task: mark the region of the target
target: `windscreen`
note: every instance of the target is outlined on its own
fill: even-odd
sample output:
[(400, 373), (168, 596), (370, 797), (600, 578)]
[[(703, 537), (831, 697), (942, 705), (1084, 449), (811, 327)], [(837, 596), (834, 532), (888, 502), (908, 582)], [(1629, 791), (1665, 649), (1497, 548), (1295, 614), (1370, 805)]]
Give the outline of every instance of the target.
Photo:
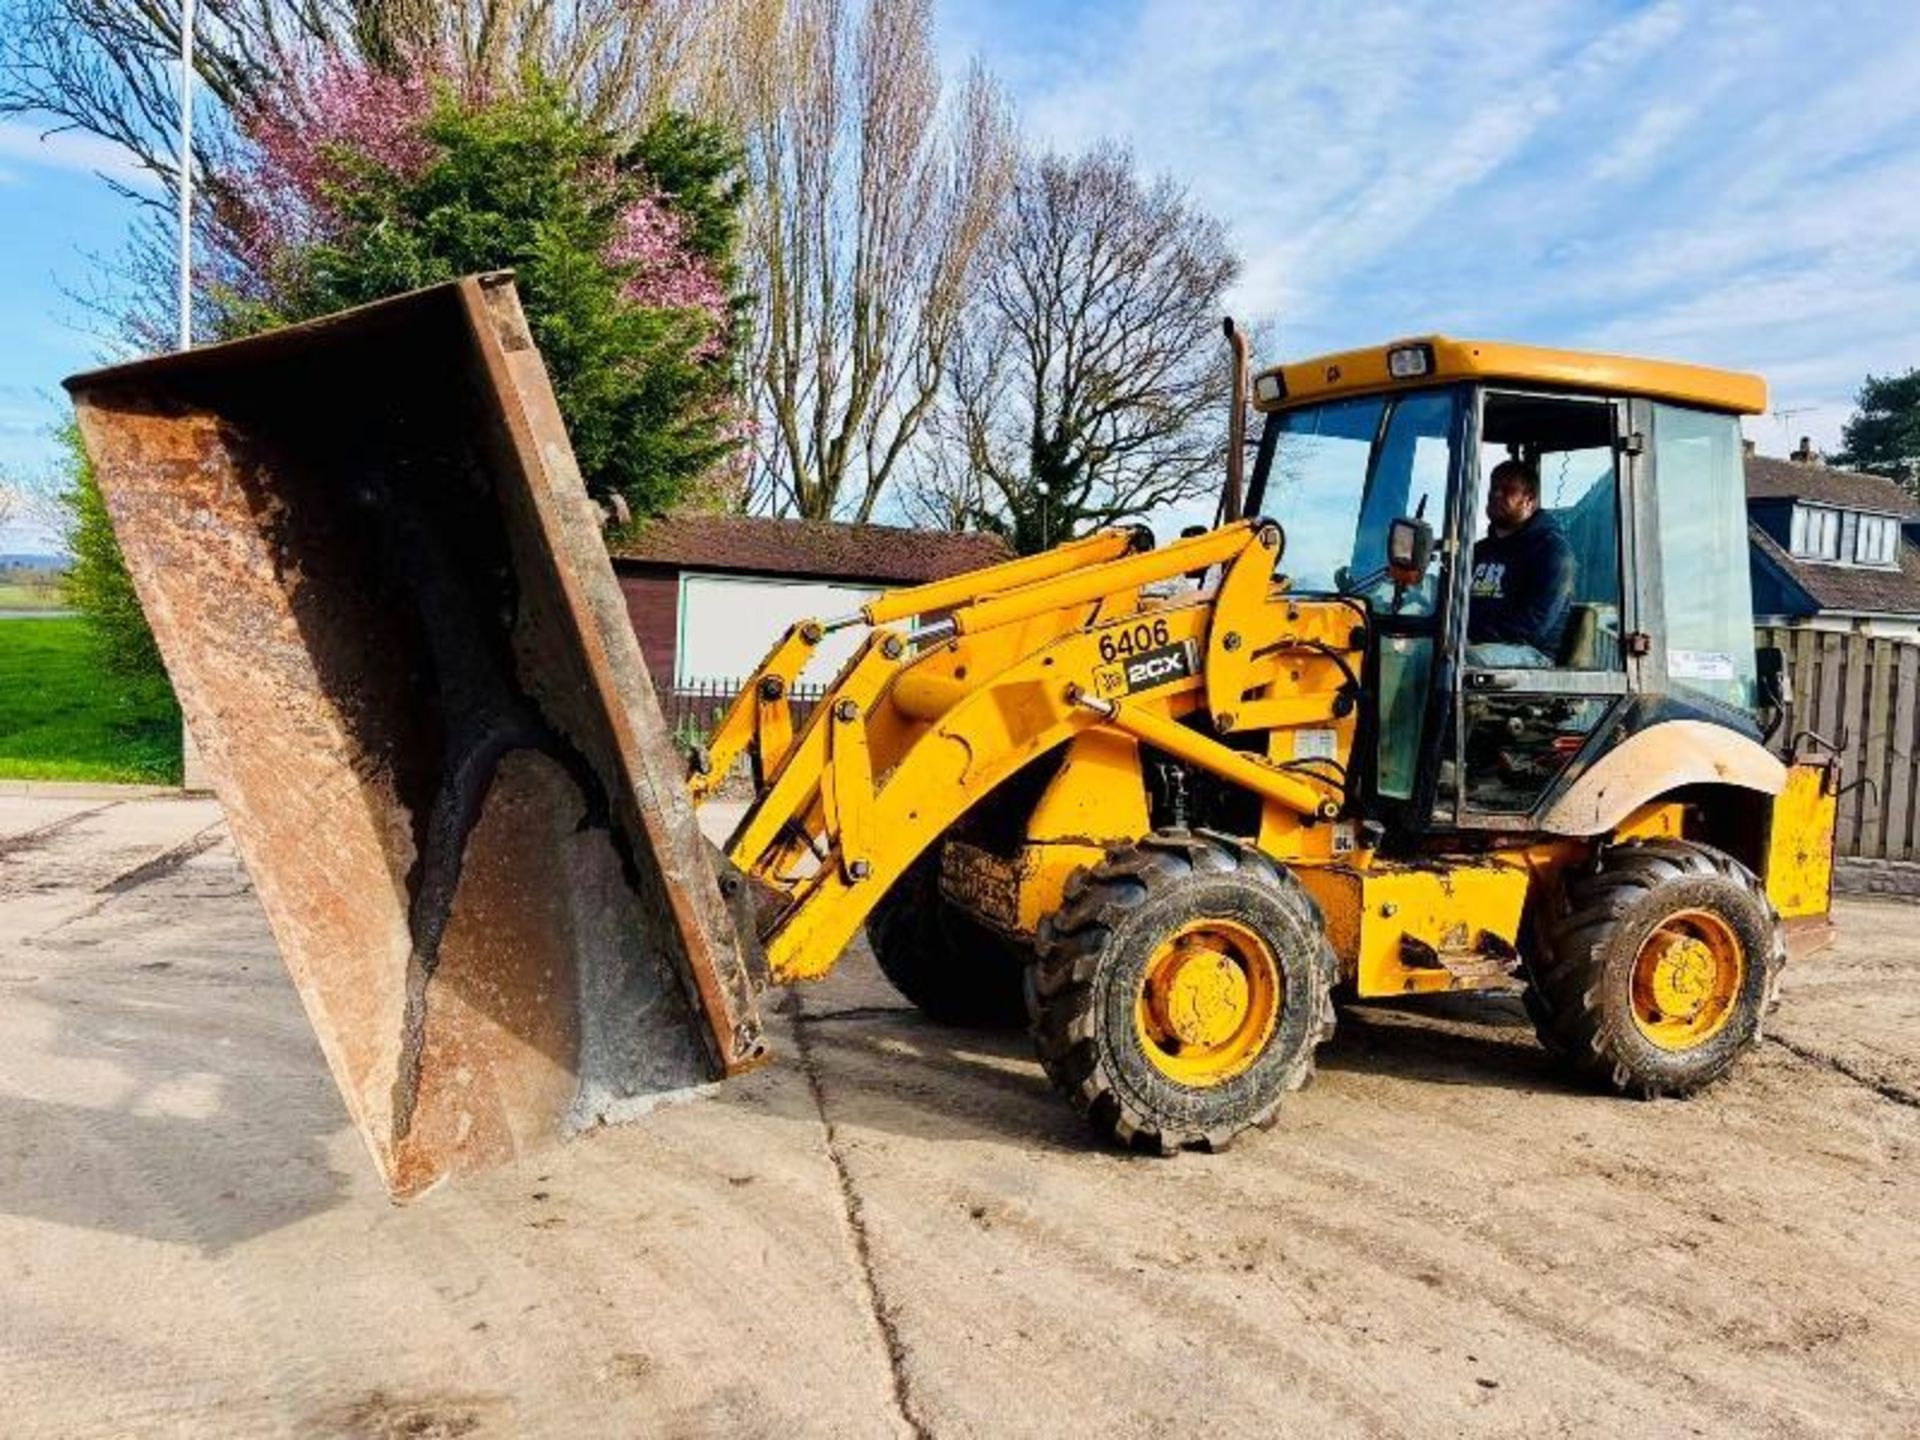
[[(1287, 537), (1281, 568), (1298, 592), (1351, 593), (1379, 601), (1392, 594), (1385, 577), (1387, 531), (1394, 518), (1420, 516), (1440, 530), (1453, 458), (1458, 391), (1450, 388), (1331, 401), (1278, 413), (1268, 423), (1278, 429), (1264, 476), (1255, 477), (1262, 512), (1280, 521)], [(1399, 597), (1399, 613), (1429, 613), (1435, 599), (1434, 569), (1420, 586)]]

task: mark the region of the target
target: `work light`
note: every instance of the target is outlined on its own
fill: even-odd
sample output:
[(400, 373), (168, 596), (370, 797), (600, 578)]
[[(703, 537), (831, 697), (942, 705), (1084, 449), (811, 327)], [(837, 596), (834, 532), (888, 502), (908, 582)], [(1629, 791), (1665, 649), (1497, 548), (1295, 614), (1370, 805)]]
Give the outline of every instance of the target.
[(1399, 379), (1417, 378), (1431, 373), (1433, 366), (1433, 354), (1430, 346), (1423, 344), (1396, 347), (1389, 350), (1387, 355), (1389, 372), (1392, 378)]

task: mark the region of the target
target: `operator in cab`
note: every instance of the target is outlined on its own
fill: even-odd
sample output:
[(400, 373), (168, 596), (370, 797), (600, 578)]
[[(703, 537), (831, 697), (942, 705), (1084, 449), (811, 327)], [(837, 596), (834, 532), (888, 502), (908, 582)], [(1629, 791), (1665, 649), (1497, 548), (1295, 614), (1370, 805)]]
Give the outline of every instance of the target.
[(1526, 461), (1510, 458), (1496, 466), (1489, 479), (1486, 509), (1490, 533), (1475, 544), (1468, 616), (1468, 664), (1483, 668), (1547, 668), (1557, 662), (1574, 592), (1575, 564), (1573, 549), (1552, 515), (1541, 510), (1539, 473)]

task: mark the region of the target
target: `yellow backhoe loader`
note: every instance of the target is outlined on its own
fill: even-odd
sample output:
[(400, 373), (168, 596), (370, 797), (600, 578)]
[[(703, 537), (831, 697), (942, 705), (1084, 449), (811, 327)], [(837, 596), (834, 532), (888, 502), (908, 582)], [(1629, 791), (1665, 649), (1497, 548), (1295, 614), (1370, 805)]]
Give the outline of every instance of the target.
[[(1258, 413), (1258, 436), (1233, 442), (1216, 525), (1158, 548), (1146, 528), (1113, 530), (786, 628), (690, 766), (671, 746), (553, 399), (508, 278), (476, 277), (263, 337), (69, 381), (123, 549), (233, 832), (348, 1105), (397, 1195), (764, 1060), (760, 991), (825, 975), (865, 927), (885, 974), (936, 1021), (1028, 1024), (1045, 1071), (1101, 1136), (1144, 1151), (1217, 1148), (1272, 1117), (1333, 1029), (1336, 998), (1514, 990), (1571, 1074), (1622, 1092), (1681, 1095), (1722, 1076), (1756, 1039), (1790, 947), (1825, 935), (1837, 773), (1831, 761), (1770, 750), (1786, 692), (1778, 655), (1753, 646), (1739, 417), (1765, 409), (1759, 379), (1681, 365), (1431, 337), (1238, 374), (1234, 414)], [(1483, 532), (1493, 471), (1525, 472), (1554, 551), (1548, 626), (1482, 634), (1484, 598), (1526, 577)], [(744, 767), (755, 797), (720, 854), (700, 842), (693, 808)], [(860, 644), (821, 700), (796, 719), (795, 683), (827, 634), (857, 626)]]

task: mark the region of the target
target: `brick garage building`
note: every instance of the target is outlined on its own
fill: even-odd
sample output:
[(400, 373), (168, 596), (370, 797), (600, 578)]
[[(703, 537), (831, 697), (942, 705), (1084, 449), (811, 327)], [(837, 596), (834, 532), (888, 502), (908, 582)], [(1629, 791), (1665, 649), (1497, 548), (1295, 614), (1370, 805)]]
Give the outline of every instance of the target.
[[(784, 629), (796, 619), (846, 613), (886, 589), (926, 582), (1004, 560), (1010, 553), (999, 537), (866, 525), (681, 512), (650, 521), (633, 536), (612, 546), (613, 561), (649, 669), (661, 696), (704, 697), (731, 693)], [(858, 630), (829, 636), (802, 683), (824, 684), (858, 640)]]

